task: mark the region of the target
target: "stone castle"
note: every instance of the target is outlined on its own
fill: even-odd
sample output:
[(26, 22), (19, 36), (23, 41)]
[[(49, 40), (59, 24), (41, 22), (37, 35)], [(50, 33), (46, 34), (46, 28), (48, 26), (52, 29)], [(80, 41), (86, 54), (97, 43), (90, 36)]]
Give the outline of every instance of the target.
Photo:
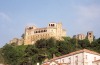
[(37, 40), (42, 39), (47, 39), (53, 37), (58, 40), (61, 40), (63, 36), (64, 38), (66, 35), (66, 29), (65, 31), (62, 27), (62, 23), (57, 23), (51, 22), (53, 23), (49, 23), (47, 27), (41, 28), (39, 28), (35, 26), (30, 26), (25, 28), (25, 32), (24, 43), (25, 45), (34, 44)]
[[(62, 23), (58, 23), (52, 22), (53, 23), (49, 23), (47, 27), (41, 28), (39, 28), (35, 26), (28, 26), (25, 28), (24, 37), (20, 39), (16, 38), (15, 38), (9, 42), (10, 44), (13, 43), (17, 43), (17, 45), (22, 45), (22, 44), (26, 45), (30, 45), (34, 44), (37, 40), (42, 39), (47, 39), (52, 37), (58, 40), (63, 40), (62, 36), (63, 37), (66, 37), (66, 30), (62, 28)], [(84, 34), (73, 35), (75, 36), (72, 37), (80, 40), (86, 39), (87, 38), (90, 42), (90, 44), (93, 40), (94, 36), (92, 31), (87, 32), (87, 33), (86, 37)]]
[(92, 42), (94, 37), (93, 32), (94, 31), (90, 31), (86, 33), (88, 34), (86, 35), (82, 34), (74, 35), (73, 38), (75, 38), (79, 40), (81, 40), (88, 39), (90, 43)]
[(14, 38), (8, 42), (10, 43), (8, 44), (13, 44), (14, 43), (16, 45), (20, 45), (24, 44), (24, 39), (23, 38), (19, 39), (18, 38)]

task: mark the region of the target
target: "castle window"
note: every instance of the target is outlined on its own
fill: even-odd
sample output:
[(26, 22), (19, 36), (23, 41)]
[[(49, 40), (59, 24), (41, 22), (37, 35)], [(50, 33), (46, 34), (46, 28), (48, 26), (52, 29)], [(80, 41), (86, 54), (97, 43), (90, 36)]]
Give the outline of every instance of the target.
[(28, 28), (31, 29), (31, 27)]
[(43, 32), (43, 30), (40, 31)]
[(52, 24), (49, 25), (52, 26)]
[(29, 27), (29, 29), (33, 29), (33, 27)]
[(49, 25), (50, 27), (50, 24)]
[(47, 32), (47, 30), (44, 30), (44, 32)]
[(88, 34), (91, 35), (91, 33)]
[(38, 31), (35, 32), (38, 33)]
[(53, 25), (54, 27), (54, 24)]
[(51, 26), (54, 26), (54, 24), (51, 24)]
[(40, 31), (37, 32), (40, 33)]

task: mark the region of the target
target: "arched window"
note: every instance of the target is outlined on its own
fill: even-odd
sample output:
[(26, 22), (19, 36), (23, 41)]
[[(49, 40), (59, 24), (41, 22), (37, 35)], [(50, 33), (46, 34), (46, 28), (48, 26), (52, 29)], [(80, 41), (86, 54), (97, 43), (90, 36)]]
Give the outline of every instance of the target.
[(43, 30), (40, 31), (43, 32)]
[(46, 30), (43, 31), (46, 32)]
[(52, 24), (51, 25), (52, 27)]
[(40, 33), (40, 31), (37, 32)]
[(49, 25), (50, 27), (50, 24)]
[(53, 25), (54, 27), (54, 24)]

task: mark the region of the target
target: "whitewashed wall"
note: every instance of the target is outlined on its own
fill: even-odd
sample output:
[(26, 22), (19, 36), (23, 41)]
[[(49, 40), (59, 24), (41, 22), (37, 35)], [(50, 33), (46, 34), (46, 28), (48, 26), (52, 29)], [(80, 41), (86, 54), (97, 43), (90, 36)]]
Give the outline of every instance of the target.
[[(100, 55), (93, 54), (85, 52), (80, 52), (82, 53), (73, 54), (72, 56), (72, 54), (68, 56), (59, 57), (56, 59), (52, 61), (55, 61), (59, 63), (67, 63), (69, 65), (93, 65), (93, 61), (100, 60)], [(52, 62), (47, 62), (50, 63)], [(95, 63), (94, 65), (96, 65)]]
[[(58, 63), (68, 63), (69, 65), (77, 65), (78, 64), (78, 65), (83, 65), (83, 56), (84, 56), (83, 53), (75, 54), (75, 55), (67, 56), (67, 57), (63, 57), (58, 59), (54, 61), (57, 61)], [(78, 63), (76, 64), (76, 63)]]
[[(99, 60), (100, 58), (100, 56), (98, 55), (88, 53), (84, 52), (84, 63), (87, 63), (88, 65), (92, 65), (92, 62), (96, 60)], [(87, 60), (86, 58), (87, 55)]]
[(94, 60), (94, 58), (97, 58), (95, 60), (99, 60), (100, 58), (100, 56), (98, 55), (88, 53), (84, 52), (85, 53), (81, 53), (69, 56), (60, 58), (55, 60), (56, 61), (59, 63), (68, 63), (70, 65), (92, 65), (92, 63)]

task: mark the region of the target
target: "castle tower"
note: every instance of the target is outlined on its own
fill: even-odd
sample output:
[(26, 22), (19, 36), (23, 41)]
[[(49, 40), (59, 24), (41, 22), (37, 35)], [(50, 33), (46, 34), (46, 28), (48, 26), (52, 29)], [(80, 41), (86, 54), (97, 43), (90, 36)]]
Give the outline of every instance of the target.
[(25, 45), (32, 44), (32, 35), (34, 35), (34, 29), (36, 29), (36, 26), (27, 26), (25, 29), (25, 34), (24, 43)]
[(57, 36), (61, 36), (62, 34), (61, 35), (62, 31), (62, 23), (57, 23)]
[(66, 30), (62, 28), (62, 23), (60, 22), (58, 23), (57, 24), (57, 31), (56, 32), (59, 39), (63, 39), (60, 37), (65, 37), (66, 35)]
[(88, 32), (87, 33), (87, 38), (90, 42), (91, 43), (92, 42), (94, 37), (93, 32), (94, 31), (90, 31)]

